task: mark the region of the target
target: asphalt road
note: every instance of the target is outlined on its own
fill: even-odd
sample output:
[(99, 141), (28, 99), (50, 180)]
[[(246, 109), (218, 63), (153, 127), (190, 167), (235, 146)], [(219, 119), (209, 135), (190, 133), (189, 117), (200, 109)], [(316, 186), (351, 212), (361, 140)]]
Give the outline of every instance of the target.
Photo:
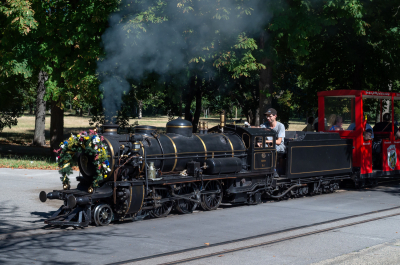
[[(198, 212), (188, 215), (173, 215), (165, 218), (115, 224), (105, 227), (91, 227), (84, 229), (50, 229), (44, 226), (43, 220), (60, 206), (60, 202), (52, 201), (43, 204), (38, 199), (38, 193), (42, 190), (48, 191), (61, 188), (61, 182), (57, 171), (22, 170), (0, 169), (0, 181), (2, 189), (0, 196), (0, 264), (106, 264), (124, 261), (128, 262), (138, 258), (196, 247), (209, 246), (198, 250), (141, 261), (133, 264), (156, 264), (175, 261), (211, 253), (268, 242), (275, 240), (280, 242), (184, 262), (190, 264), (369, 264), (400, 264), (400, 215), (383, 217), (390, 214), (400, 214), (400, 208), (388, 211), (317, 226), (217, 246), (213, 244), (331, 220), (393, 207), (400, 206), (400, 185), (390, 185), (358, 191), (342, 191), (336, 193), (263, 204), (255, 206), (224, 206), (220, 210), (209, 212)], [(381, 219), (286, 240), (280, 239), (297, 236), (319, 230), (377, 217)]]

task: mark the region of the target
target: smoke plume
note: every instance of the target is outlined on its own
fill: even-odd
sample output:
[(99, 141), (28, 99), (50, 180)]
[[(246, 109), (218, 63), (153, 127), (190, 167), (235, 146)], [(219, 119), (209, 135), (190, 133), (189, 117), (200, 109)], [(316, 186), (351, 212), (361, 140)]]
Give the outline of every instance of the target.
[[(140, 12), (156, 7), (161, 1), (142, 1), (147, 4), (138, 4), (134, 1), (122, 1), (120, 11), (111, 15), (109, 21), (110, 26), (102, 36), (102, 40), (106, 55), (98, 64), (98, 71), (102, 82), (101, 87), (104, 93), (103, 106), (107, 117), (115, 116), (121, 105), (123, 91), (129, 92), (131, 88), (130, 80), (139, 80), (147, 73), (155, 72), (162, 76), (169, 76), (193, 67), (199, 67), (194, 63), (189, 63), (190, 59), (204, 55), (204, 47), (208, 47), (210, 51), (208, 56), (212, 53), (216, 54), (228, 45), (232, 46), (238, 35), (244, 32), (251, 34), (263, 31), (263, 26), (270, 17), (265, 7), (267, 0), (245, 1), (228, 0), (224, 1), (207, 0), (179, 1), (165, 1), (165, 5), (160, 7), (154, 14), (164, 20), (160, 23), (145, 22), (141, 24), (143, 28), (138, 27), (133, 21), (137, 20)], [(212, 62), (204, 64), (208, 71), (213, 71)], [(248, 9), (250, 13), (245, 14), (244, 9)]]

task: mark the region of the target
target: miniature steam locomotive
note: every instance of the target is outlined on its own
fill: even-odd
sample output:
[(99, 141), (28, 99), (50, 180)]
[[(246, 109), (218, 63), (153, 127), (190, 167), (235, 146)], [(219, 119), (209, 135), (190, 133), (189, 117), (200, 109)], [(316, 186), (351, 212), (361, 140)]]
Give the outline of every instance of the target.
[[(352, 157), (352, 140), (342, 139), (335, 133), (286, 132), (285, 144), (287, 148), (286, 153), (277, 153), (275, 146), (276, 135), (273, 130), (262, 128), (250, 128), (234, 125), (225, 125), (225, 118), (222, 114), (220, 125), (207, 130), (203, 126), (199, 133), (192, 133), (192, 123), (179, 118), (166, 123), (166, 134), (158, 134), (154, 126), (135, 126), (133, 134), (117, 134), (118, 126), (113, 124), (103, 125), (101, 134), (104, 138), (112, 172), (108, 178), (99, 183), (99, 187), (92, 189), (91, 183), (96, 172), (92, 157), (84, 153), (76, 155), (80, 171), (79, 184), (75, 189), (55, 190), (48, 193), (42, 191), (39, 196), (42, 203), (48, 199), (64, 201), (63, 205), (45, 223), (51, 225), (84, 227), (92, 223), (96, 225), (107, 225), (114, 220), (140, 220), (147, 216), (156, 217), (165, 217), (173, 210), (183, 214), (192, 213), (198, 206), (205, 210), (216, 210), (221, 203), (236, 203), (256, 204), (260, 203), (263, 195), (268, 198), (279, 199), (333, 191), (339, 188), (339, 181), (351, 178), (353, 174)], [(273, 146), (265, 146), (266, 137), (272, 137)]]

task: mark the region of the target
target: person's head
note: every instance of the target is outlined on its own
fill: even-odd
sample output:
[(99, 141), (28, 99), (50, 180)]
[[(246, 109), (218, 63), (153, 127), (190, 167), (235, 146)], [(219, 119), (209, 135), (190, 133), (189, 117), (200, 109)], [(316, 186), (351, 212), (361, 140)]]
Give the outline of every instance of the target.
[(396, 130), (398, 131), (395, 133), (395, 139), (397, 139), (395, 140), (400, 139), (400, 130)]
[(383, 121), (388, 122), (391, 120), (391, 117), (389, 113), (385, 113), (383, 116)]
[(264, 114), (269, 123), (275, 122), (277, 117), (277, 111), (275, 109), (271, 108), (269, 108)]
[(372, 130), (370, 129), (366, 129), (363, 134), (364, 140), (367, 141), (371, 140), (372, 138)]
[(336, 114), (331, 114), (328, 120), (328, 122), (331, 126), (335, 125)]
[(312, 125), (314, 121), (314, 118), (313, 117), (309, 117), (308, 120), (308, 124), (311, 124)]
[(341, 129), (343, 122), (342, 117), (340, 116), (336, 116), (334, 123), (334, 124), (336, 127), (340, 127)]

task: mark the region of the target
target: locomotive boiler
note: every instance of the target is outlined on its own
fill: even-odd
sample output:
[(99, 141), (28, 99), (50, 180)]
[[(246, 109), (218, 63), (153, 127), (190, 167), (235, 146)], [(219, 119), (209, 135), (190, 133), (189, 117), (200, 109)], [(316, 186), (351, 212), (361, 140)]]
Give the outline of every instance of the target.
[[(179, 118), (166, 123), (166, 133), (159, 134), (154, 126), (136, 126), (132, 134), (118, 134), (118, 126), (111, 124), (103, 125), (101, 134), (104, 138), (111, 171), (108, 177), (99, 182), (99, 186), (94, 189), (91, 185), (97, 169), (93, 162), (94, 157), (83, 152), (73, 155), (79, 164), (80, 176), (76, 179), (80, 182), (76, 188), (67, 187), (47, 193), (42, 191), (39, 196), (42, 203), (49, 199), (57, 199), (63, 201), (63, 205), (45, 223), (52, 225), (86, 226), (92, 223), (96, 225), (107, 225), (114, 220), (140, 220), (146, 217), (165, 217), (173, 210), (182, 214), (192, 213), (195, 209), (214, 210), (222, 203), (236, 203), (259, 204), (263, 196), (267, 198), (280, 199), (324, 192), (331, 192), (338, 188), (341, 180), (351, 178), (353, 171), (351, 158), (352, 148), (352, 140), (344, 140), (333, 133), (320, 133), (288, 132), (285, 141), (287, 153), (278, 153), (275, 148), (276, 132), (266, 128), (250, 128), (234, 125), (225, 125), (225, 119), (222, 115), (220, 125), (207, 130), (203, 126), (199, 133), (192, 133), (192, 123)], [(265, 144), (267, 137), (273, 141), (272, 147)]]

